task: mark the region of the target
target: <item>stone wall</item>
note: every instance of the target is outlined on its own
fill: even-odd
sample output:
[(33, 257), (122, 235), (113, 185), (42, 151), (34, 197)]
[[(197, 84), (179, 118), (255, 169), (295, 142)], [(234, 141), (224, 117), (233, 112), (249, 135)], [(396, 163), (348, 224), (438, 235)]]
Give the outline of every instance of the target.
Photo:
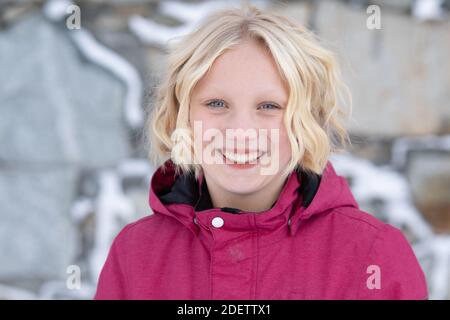
[[(90, 298), (95, 287), (95, 282), (113, 236), (124, 224), (151, 213), (147, 203), (148, 181), (153, 169), (148, 165), (141, 128), (130, 128), (124, 114), (126, 85), (109, 70), (91, 61), (74, 42), (64, 25), (48, 19), (43, 12), (44, 0), (31, 3), (4, 2), (0, 7), (0, 153), (0, 298), (13, 298), (23, 289), (31, 297), (68, 298)], [(449, 18), (434, 22), (421, 22), (411, 15), (412, 0), (398, 1), (373, 1), (381, 7), (381, 30), (369, 30), (366, 26), (367, 17), (365, 1), (285, 1), (269, 2), (270, 9), (285, 14), (306, 25), (322, 36), (327, 45), (338, 53), (344, 77), (353, 95), (353, 120), (349, 123), (353, 144), (350, 150), (353, 157), (368, 160), (375, 169), (386, 166), (407, 182), (414, 206), (436, 234), (447, 236), (450, 232), (450, 145), (447, 138), (450, 134), (450, 24)], [(82, 14), (82, 28), (92, 34), (97, 41), (121, 56), (138, 71), (143, 83), (142, 108), (151, 107), (153, 89), (164, 71), (167, 48), (143, 42), (130, 28), (130, 18), (140, 16), (169, 28), (183, 25), (182, 21), (169, 14), (160, 12), (160, 2), (143, 0), (124, 1), (78, 0)], [(78, 265), (82, 268), (84, 291), (70, 293), (65, 287), (68, 265)], [(378, 206), (375, 198), (363, 204), (382, 219), (385, 206)], [(188, 5), (200, 5), (203, 1), (187, 1)]]

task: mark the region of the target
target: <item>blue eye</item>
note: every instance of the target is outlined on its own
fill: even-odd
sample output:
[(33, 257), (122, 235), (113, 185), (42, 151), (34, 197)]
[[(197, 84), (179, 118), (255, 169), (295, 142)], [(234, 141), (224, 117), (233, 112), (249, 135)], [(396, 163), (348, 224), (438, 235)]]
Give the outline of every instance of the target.
[[(207, 105), (207, 106), (212, 108), (217, 109), (224, 107), (225, 107), (225, 102), (222, 100), (213, 100), (205, 104)], [(280, 107), (278, 105), (270, 103), (266, 103), (258, 107), (258, 109), (265, 109), (269, 110), (276, 109), (280, 109)]]
[(221, 100), (214, 100), (212, 101), (207, 103), (206, 105), (213, 108), (220, 108), (223, 106), (213, 105), (216, 103), (223, 103), (223, 101)]
[[(276, 109), (280, 109), (280, 107), (274, 104), (268, 103), (265, 104), (260, 107), (262, 109), (269, 109), (267, 110)], [(269, 106), (268, 108), (265, 106)]]

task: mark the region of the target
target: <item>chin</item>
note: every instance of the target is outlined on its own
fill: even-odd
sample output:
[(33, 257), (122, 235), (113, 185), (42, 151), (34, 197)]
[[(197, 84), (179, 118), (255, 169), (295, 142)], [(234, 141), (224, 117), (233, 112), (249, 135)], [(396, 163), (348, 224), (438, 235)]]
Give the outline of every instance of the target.
[(264, 187), (265, 183), (268, 178), (267, 176), (262, 176), (257, 172), (253, 174), (245, 174), (241, 173), (231, 174), (228, 172), (223, 172), (214, 174), (214, 179), (219, 186), (231, 193), (240, 194), (247, 194), (256, 192)]

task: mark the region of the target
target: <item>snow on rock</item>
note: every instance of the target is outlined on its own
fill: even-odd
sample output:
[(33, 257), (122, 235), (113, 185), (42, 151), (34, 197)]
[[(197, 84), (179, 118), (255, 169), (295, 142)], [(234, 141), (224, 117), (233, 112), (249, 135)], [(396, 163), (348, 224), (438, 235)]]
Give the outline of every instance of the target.
[[(430, 226), (413, 204), (411, 193), (405, 177), (389, 166), (378, 167), (367, 160), (354, 157), (348, 154), (343, 155), (333, 155), (330, 159), (338, 174), (351, 179), (352, 183), (351, 188), (357, 201), (367, 201), (374, 198), (383, 200), (383, 214), (387, 217), (388, 223), (400, 228), (405, 227), (413, 233), (417, 240), (413, 245), (413, 249), (427, 275), (430, 299), (448, 299), (448, 286), (450, 278), (450, 235), (436, 235)], [(421, 143), (427, 146), (440, 147), (448, 147), (446, 138), (432, 142), (427, 138), (411, 141), (407, 140), (400, 142), (397, 152), (401, 154), (413, 146), (420, 147)], [(431, 266), (427, 269), (423, 267), (425, 259), (431, 259)], [(395, 159), (403, 159), (403, 156), (398, 156)], [(418, 140), (420, 144), (415, 144)]]
[(450, 135), (437, 136), (435, 135), (424, 135), (426, 136), (414, 137), (403, 137), (396, 139), (393, 145), (392, 150), (392, 157), (391, 162), (395, 168), (401, 168), (405, 167), (408, 157), (409, 152), (416, 150), (429, 151), (437, 150), (438, 151), (450, 151)]
[[(221, 1), (208, 1), (196, 3), (185, 3), (178, 1), (167, 1), (161, 2), (159, 9), (161, 13), (179, 20), (183, 23), (179, 26), (173, 27), (164, 26), (139, 16), (132, 16), (129, 20), (129, 28), (141, 41), (147, 44), (154, 45), (164, 48), (170, 45), (170, 41), (179, 36), (187, 34), (195, 29), (207, 15), (223, 8), (238, 7), (242, 1), (233, 0), (229, 1), (219, 0)], [(261, 8), (267, 8), (269, 1), (259, 0), (261, 1), (249, 1)]]
[(444, 12), (442, 6), (444, 0), (416, 0), (413, 5), (412, 9), (412, 13), (414, 17), (415, 17), (420, 21), (436, 21), (443, 20), (444, 16)]
[(352, 183), (352, 191), (355, 197), (359, 201), (368, 201), (372, 199), (379, 199), (383, 201), (385, 212), (389, 222), (399, 227), (405, 226), (414, 232), (415, 236), (422, 239), (432, 236), (432, 230), (428, 224), (414, 206), (408, 184), (404, 176), (388, 167), (377, 167), (367, 160), (359, 159), (349, 155), (332, 156), (332, 162), (338, 172), (344, 176), (351, 177)]
[[(93, 37), (91, 33), (82, 28), (78, 30), (71, 30), (67, 32), (80, 51), (87, 59), (111, 72), (121, 80), (125, 85), (127, 90), (124, 103), (125, 107), (124, 110), (126, 119), (131, 128), (138, 128), (142, 126), (144, 121), (144, 114), (141, 106), (142, 84), (139, 74), (131, 64), (119, 55), (107, 47), (101, 44)], [(45, 3), (43, 10), (44, 15), (51, 21), (58, 22), (65, 17), (67, 8), (74, 2), (65, 0), (63, 2), (53, 0)]]

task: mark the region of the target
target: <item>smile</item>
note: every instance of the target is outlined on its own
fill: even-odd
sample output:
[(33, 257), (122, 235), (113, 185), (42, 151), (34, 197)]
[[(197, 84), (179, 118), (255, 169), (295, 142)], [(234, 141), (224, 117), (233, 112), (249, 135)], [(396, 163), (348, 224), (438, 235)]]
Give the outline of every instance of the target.
[(255, 151), (247, 153), (238, 153), (227, 151), (218, 150), (224, 157), (226, 159), (234, 163), (241, 164), (246, 164), (257, 161), (260, 158), (264, 155), (264, 152), (259, 152), (259, 153)]

